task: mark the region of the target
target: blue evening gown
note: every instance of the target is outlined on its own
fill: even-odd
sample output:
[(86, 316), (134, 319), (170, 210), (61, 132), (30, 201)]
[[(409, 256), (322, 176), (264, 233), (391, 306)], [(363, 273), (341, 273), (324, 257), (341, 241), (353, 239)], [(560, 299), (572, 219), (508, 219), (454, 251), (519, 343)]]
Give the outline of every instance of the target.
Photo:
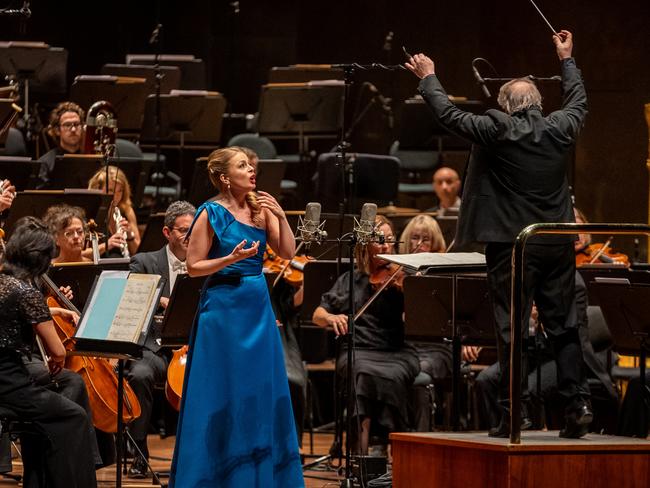
[(237, 244), (246, 238), (248, 247), (255, 241), (260, 240), (259, 253), (229, 266), (208, 278), (202, 294), (190, 344), (170, 485), (175, 488), (255, 488), (292, 488), (304, 485), (281, 342), (262, 269), (263, 254), (266, 244), (266, 231), (240, 222), (224, 207), (217, 202), (207, 202), (198, 209), (197, 216), (205, 209), (215, 234), (209, 254), (210, 258), (227, 256)]

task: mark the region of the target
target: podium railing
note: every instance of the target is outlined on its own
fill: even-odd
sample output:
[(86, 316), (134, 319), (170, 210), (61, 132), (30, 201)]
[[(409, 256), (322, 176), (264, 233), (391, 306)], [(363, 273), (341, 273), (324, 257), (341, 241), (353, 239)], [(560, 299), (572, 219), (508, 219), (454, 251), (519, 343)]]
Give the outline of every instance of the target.
[(510, 444), (521, 444), (521, 427), (520, 423), (521, 403), (522, 326), (521, 321), (523, 305), (522, 295), (523, 287), (523, 269), (525, 245), (532, 236), (542, 234), (577, 234), (582, 233), (616, 235), (633, 235), (644, 234), (650, 238), (650, 225), (640, 224), (624, 224), (602, 223), (579, 224), (573, 223), (536, 223), (528, 226), (522, 230), (516, 238), (512, 253), (511, 297), (510, 327), (511, 331), (510, 372)]

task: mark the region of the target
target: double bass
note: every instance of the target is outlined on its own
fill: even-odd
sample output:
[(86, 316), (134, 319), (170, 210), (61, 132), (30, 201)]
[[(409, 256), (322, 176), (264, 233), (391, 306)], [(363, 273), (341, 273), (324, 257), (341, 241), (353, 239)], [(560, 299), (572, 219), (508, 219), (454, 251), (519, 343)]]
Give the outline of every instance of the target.
[[(107, 359), (68, 354), (65, 363), (65, 368), (78, 373), (84, 381), (88, 393), (92, 414), (93, 425), (99, 430), (109, 433), (117, 433), (117, 421), (118, 381), (116, 373)], [(60, 291), (56, 285), (47, 275), (43, 275), (41, 279), (48, 289), (47, 303), (48, 307), (56, 307), (68, 309), (80, 315), (78, 310)], [(141, 410), (138, 399), (126, 380), (124, 380), (124, 403), (122, 415), (124, 422), (128, 423), (140, 416)], [(75, 325), (67, 319), (59, 316), (54, 316), (53, 320), (58, 334), (64, 346), (68, 352), (74, 352), (74, 344)]]

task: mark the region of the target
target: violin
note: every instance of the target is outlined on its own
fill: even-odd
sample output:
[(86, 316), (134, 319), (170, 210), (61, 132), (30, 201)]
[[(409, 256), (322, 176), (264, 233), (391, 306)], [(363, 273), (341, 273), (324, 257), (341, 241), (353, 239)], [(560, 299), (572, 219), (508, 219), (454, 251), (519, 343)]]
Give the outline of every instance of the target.
[(303, 272), (305, 264), (314, 258), (306, 256), (296, 256), (290, 260), (282, 258), (275, 253), (270, 246), (267, 246), (264, 255), (264, 260), (263, 265), (264, 269), (272, 273), (277, 273), (289, 284), (297, 288), (302, 285), (304, 276)]
[(370, 284), (376, 289), (383, 286), (384, 288), (388, 286), (396, 287), (397, 289), (402, 290), (403, 288), (403, 281), (406, 273), (403, 271), (403, 267), (393, 263), (388, 263), (390, 264), (378, 268), (370, 274), (369, 279)]
[(180, 402), (182, 395), (187, 357), (189, 346), (185, 345), (180, 348), (173, 351), (173, 356), (169, 364), (167, 372), (167, 379), (165, 389), (165, 394), (168, 401), (176, 411), (180, 411)]
[(603, 244), (599, 243), (591, 244), (576, 252), (576, 266), (578, 267), (590, 264), (613, 264), (627, 267), (631, 266), (627, 255), (613, 251), (609, 245), (612, 239), (611, 238)]
[[(99, 358), (68, 354), (65, 363), (65, 368), (78, 373), (84, 381), (88, 393), (92, 414), (93, 425), (99, 430), (109, 433), (117, 433), (117, 417), (118, 381), (116, 373), (108, 360)], [(42, 275), (42, 279), (48, 289), (47, 303), (48, 307), (54, 307), (65, 308), (79, 314), (78, 310), (60, 291), (56, 285), (47, 275)], [(58, 334), (67, 351), (72, 352), (75, 346), (74, 337), (76, 326), (69, 320), (60, 316), (54, 316), (53, 320)], [(141, 408), (138, 400), (128, 382), (124, 380), (124, 394), (123, 419), (125, 423), (128, 423), (141, 415)]]

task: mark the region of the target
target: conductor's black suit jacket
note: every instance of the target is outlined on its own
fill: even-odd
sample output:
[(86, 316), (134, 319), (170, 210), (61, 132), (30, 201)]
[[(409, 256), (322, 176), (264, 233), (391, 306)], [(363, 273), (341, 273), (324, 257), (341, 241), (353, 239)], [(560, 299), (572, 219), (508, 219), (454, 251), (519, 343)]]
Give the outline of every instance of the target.
[[(587, 112), (586, 94), (580, 73), (573, 58), (562, 60), (563, 107), (545, 117), (540, 108), (535, 107), (517, 112), (510, 115), (498, 110), (489, 110), (483, 115), (476, 115), (459, 110), (450, 101), (436, 75), (431, 75), (420, 81), (419, 91), (442, 125), (454, 133), (472, 142), (473, 146), (466, 171), (456, 241), (458, 247), (472, 243), (513, 242), (520, 231), (530, 224), (541, 222), (573, 222), (574, 218), (566, 174), (569, 156)], [(572, 236), (555, 236), (545, 241), (569, 241)]]

